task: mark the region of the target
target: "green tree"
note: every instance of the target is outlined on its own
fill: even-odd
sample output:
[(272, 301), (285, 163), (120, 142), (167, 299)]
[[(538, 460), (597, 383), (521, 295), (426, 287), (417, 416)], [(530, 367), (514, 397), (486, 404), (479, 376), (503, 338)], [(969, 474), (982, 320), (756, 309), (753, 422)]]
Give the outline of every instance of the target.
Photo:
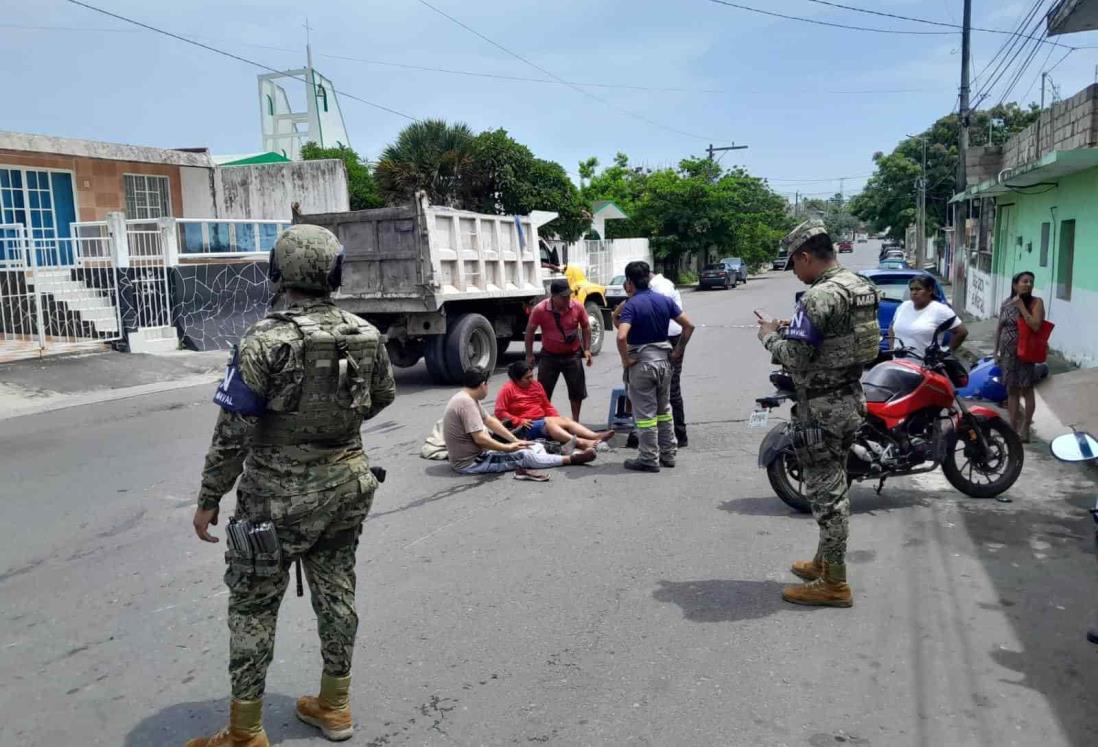
[(312, 141), (301, 147), (301, 159), (306, 160), (337, 159), (344, 162), (347, 175), (350, 210), (358, 210), (385, 206), (377, 187), (374, 177), (366, 163), (351, 148), (344, 146), (329, 148), (322, 148)]
[(629, 220), (608, 223), (610, 237), (645, 236), (650, 238), (655, 257), (660, 260), (669, 274), (676, 275), (683, 259), (692, 257), (704, 261), (714, 255), (735, 255), (756, 266), (772, 257), (778, 241), (791, 224), (787, 202), (771, 190), (765, 182), (741, 169), (725, 171), (708, 159), (690, 158), (682, 160), (677, 168), (652, 171), (630, 166), (627, 155), (619, 153), (611, 166), (592, 176), (582, 192), (587, 202), (610, 199), (630, 216)]
[[(915, 222), (915, 203), (922, 162), (924, 137), (927, 145), (927, 222), (929, 231), (945, 224), (949, 201), (955, 193), (960, 117), (954, 113), (939, 119), (917, 137), (905, 138), (889, 155), (882, 152), (874, 154), (875, 172), (859, 195), (852, 200), (851, 212), (871, 224), (876, 231), (890, 230), (890, 235), (900, 239), (908, 226)], [(1024, 108), (1015, 103), (1008, 103), (972, 113), (969, 134), (972, 146), (988, 145), (989, 124), (994, 120), (1002, 123), (992, 128), (991, 145), (998, 145), (1036, 121), (1040, 109), (1034, 104)]]
[(400, 132), (395, 142), (383, 151), (375, 173), (382, 196), (390, 204), (408, 203), (419, 189), (425, 191), (431, 203), (452, 206), (460, 204), (463, 187), (462, 178), (472, 163), (471, 149), (475, 138), (469, 127), (462, 123), (451, 124), (441, 120), (427, 120), (413, 123)]

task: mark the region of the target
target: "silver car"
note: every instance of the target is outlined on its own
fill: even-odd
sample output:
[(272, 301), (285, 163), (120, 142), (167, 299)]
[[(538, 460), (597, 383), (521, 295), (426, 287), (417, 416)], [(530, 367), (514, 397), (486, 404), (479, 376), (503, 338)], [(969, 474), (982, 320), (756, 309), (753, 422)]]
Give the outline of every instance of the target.
[(625, 301), (628, 297), (624, 289), (625, 275), (615, 275), (605, 287), (606, 291), (606, 300), (608, 308), (613, 309), (619, 304)]
[(748, 271), (746, 263), (741, 258), (735, 257), (727, 257), (720, 260), (720, 263), (726, 266), (731, 271), (736, 273), (739, 282), (747, 283), (748, 277)]

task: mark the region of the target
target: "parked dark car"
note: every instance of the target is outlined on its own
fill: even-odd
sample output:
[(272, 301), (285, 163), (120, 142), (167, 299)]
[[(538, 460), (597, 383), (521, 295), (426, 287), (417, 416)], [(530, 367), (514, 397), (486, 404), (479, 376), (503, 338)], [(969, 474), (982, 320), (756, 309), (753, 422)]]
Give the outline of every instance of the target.
[(738, 283), (738, 278), (737, 274), (723, 263), (708, 264), (704, 267), (699, 278), (699, 289), (721, 288), (725, 289), (734, 288)]
[(788, 260), (788, 253), (783, 251), (779, 253), (777, 257), (773, 260), (772, 265), (773, 270), (781, 271), (785, 270)]
[[(891, 325), (895, 313), (902, 302), (910, 299), (909, 284), (912, 278), (930, 276), (926, 272), (913, 269), (896, 270), (879, 268), (863, 270), (858, 273), (872, 282), (878, 289), (880, 296), (878, 320), (882, 335), (881, 350), (888, 349), (888, 342), (884, 337)], [(940, 285), (936, 281), (934, 299), (943, 303), (949, 304)]]
[(723, 264), (731, 270), (735, 272), (739, 282), (747, 283), (748, 277), (748, 271), (746, 263), (740, 258), (734, 257), (728, 257), (720, 260), (720, 263)]

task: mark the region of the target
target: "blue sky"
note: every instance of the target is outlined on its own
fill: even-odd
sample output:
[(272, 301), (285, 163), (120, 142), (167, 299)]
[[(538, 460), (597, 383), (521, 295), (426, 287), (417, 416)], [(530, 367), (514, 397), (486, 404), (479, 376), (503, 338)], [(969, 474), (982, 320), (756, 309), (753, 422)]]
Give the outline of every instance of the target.
[[(412, 0), (318, 0), (308, 4), (315, 63), (340, 89), (417, 117), (465, 121), (475, 129), (503, 127), (540, 156), (558, 161), (575, 177), (577, 161), (593, 154), (607, 164), (617, 150), (626, 152), (634, 162), (660, 166), (703, 151), (708, 142), (749, 144), (749, 150), (725, 154), (724, 164), (740, 163), (782, 192), (833, 193), (844, 175), (846, 192), (855, 191), (872, 171), (872, 152), (887, 149), (956, 106), (960, 36), (898, 36), (852, 31), (766, 17), (700, 0), (431, 0), (435, 5), (566, 80), (686, 91), (587, 88), (605, 104), (565, 86), (444, 74), (344, 60), (340, 57), (535, 78), (543, 75)], [(6, 82), (1, 129), (165, 147), (207, 146), (217, 153), (251, 152), (260, 148), (255, 68), (158, 35), (139, 30), (60, 0), (0, 0), (0, 74)], [(255, 2), (90, 0), (94, 4), (284, 69), (304, 64), (304, 3), (276, 0)], [(342, 105), (352, 144), (362, 155), (373, 159), (407, 121), (345, 98)], [(923, 30), (935, 28), (828, 8), (805, 0), (741, 0), (742, 4), (838, 23)], [(948, 22), (959, 22), (962, 0), (849, 0), (849, 4)], [(1076, 51), (1051, 74), (1065, 97), (1095, 80), (1098, 48)], [(975, 0), (974, 25), (1012, 29), (1032, 2)], [(973, 37), (974, 67), (978, 72), (1007, 37), (976, 32)], [(1098, 31), (1058, 38), (1073, 46), (1098, 45)], [(1011, 98), (1019, 98), (1041, 68), (1043, 50)], [(624, 113), (624, 109), (671, 128), (665, 130)], [(1037, 100), (1040, 86), (1032, 86), (1028, 99)]]

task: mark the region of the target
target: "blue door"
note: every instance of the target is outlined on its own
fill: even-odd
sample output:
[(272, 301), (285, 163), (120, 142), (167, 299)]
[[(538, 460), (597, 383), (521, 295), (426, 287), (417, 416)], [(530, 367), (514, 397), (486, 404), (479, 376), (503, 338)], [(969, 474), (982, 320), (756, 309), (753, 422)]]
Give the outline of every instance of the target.
[[(68, 173), (0, 166), (0, 224), (21, 224), (37, 249), (37, 260), (40, 265), (67, 265), (73, 263), (72, 242), (64, 240), (70, 238), (70, 225), (76, 217), (72, 175)], [(14, 241), (15, 231), (10, 229), (0, 229), (0, 261), (26, 262), (29, 258), (19, 256), (19, 250)]]

